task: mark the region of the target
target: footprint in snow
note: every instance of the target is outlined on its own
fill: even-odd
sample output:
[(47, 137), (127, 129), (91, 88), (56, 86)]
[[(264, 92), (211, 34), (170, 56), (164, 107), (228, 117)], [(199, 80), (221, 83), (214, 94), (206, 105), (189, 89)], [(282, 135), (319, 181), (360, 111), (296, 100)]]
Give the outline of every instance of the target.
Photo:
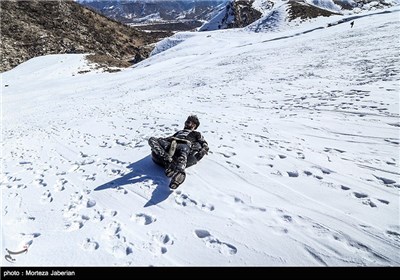
[(367, 205), (373, 208), (377, 207), (377, 205), (369, 198), (367, 197), (370, 197), (366, 194), (365, 193), (353, 192), (353, 195), (357, 198), (361, 200), (361, 202), (365, 205)]
[(115, 191), (122, 194), (127, 194), (128, 192), (126, 189), (120, 186), (119, 185), (116, 189), (115, 187)]
[(96, 179), (96, 177), (97, 173), (94, 173), (90, 175), (82, 175), (82, 178), (80, 179), (87, 181), (95, 181)]
[(212, 205), (208, 203), (204, 204), (203, 202), (200, 206), (200, 209), (206, 211), (210, 211), (210, 212), (215, 210), (215, 207)]
[(220, 154), (226, 158), (229, 158), (236, 155), (236, 153), (234, 152), (217, 152), (217, 154)]
[(168, 251), (166, 246), (169, 245), (173, 245), (174, 241), (169, 235), (164, 233), (158, 232), (151, 232), (147, 234), (150, 235), (152, 239), (152, 242), (150, 242), (144, 245), (144, 248), (149, 250), (154, 256), (159, 256), (164, 254)]
[(382, 203), (387, 205), (391, 203), (390, 202), (386, 200), (382, 199), (377, 199), (378, 201)]
[(24, 242), (28, 242), (40, 236), (41, 236), (41, 234), (36, 232), (34, 233), (20, 233), (20, 235), (22, 238)]
[(121, 230), (121, 226), (118, 222), (114, 221), (113, 221), (108, 224), (108, 225), (104, 227), (105, 231), (104, 236), (109, 239), (113, 239), (114, 237), (118, 237), (118, 233), (119, 234)]
[(11, 184), (7, 184), (6, 187), (10, 189), (12, 188), (21, 189), (26, 189), (27, 187), (27, 185), (23, 184), (17, 184), (15, 185)]
[(175, 192), (175, 203), (180, 206), (186, 207), (187, 206), (195, 206), (202, 210), (207, 211), (214, 211), (215, 207), (211, 204), (207, 203), (199, 203), (193, 199), (192, 199), (187, 195), (178, 190), (178, 191)]
[(197, 202), (189, 197), (188, 195), (184, 194), (179, 191), (176, 192), (175, 200), (176, 204), (177, 204), (184, 207), (189, 206), (196, 206), (197, 204)]
[(143, 246), (143, 248), (148, 250), (151, 254), (155, 256), (159, 256), (164, 254), (168, 251), (166, 247), (158, 245), (159, 244), (152, 243), (148, 243)]
[(44, 204), (51, 203), (53, 200), (53, 198), (49, 190), (46, 190), (43, 194), (42, 192), (41, 198), (40, 200), (42, 204)]
[(300, 174), (296, 171), (287, 171), (288, 176), (291, 177), (298, 177), (299, 175)]
[(96, 205), (96, 201), (92, 199), (87, 199), (86, 203), (86, 207), (89, 208), (90, 208)]
[(82, 243), (81, 245), (84, 250), (87, 251), (94, 251), (98, 249), (99, 247), (99, 246), (98, 242), (97, 242), (90, 238), (86, 238)]
[(151, 236), (153, 241), (155, 241), (160, 244), (165, 245), (173, 245), (174, 241), (173, 240), (168, 234), (164, 233), (162, 233), (157, 231), (155, 232), (150, 232), (149, 235)]
[(291, 223), (293, 220), (292, 216), (285, 214), (286, 215), (282, 215), (282, 219), (283, 221)]
[(374, 175), (377, 179), (381, 181), (382, 183), (388, 187), (391, 187), (394, 183), (395, 185), (396, 181), (388, 178), (381, 177)]
[(105, 209), (102, 211), (102, 215), (109, 217), (113, 217), (117, 215), (118, 213), (117, 211), (110, 209)]
[(254, 206), (244, 202), (241, 198), (234, 196), (234, 203), (236, 203), (240, 205), (240, 210), (244, 212), (265, 212), (267, 211), (266, 208), (262, 207)]
[(305, 155), (301, 152), (297, 152), (297, 158), (301, 159), (305, 159)]
[(318, 166), (315, 166), (313, 167), (319, 170), (324, 174), (330, 174), (335, 172), (331, 170), (330, 169)]
[(83, 227), (83, 222), (81, 221), (76, 220), (76, 221), (69, 222), (65, 224), (65, 230), (70, 232), (78, 230)]
[(76, 214), (72, 216), (73, 220), (69, 221), (65, 224), (65, 229), (68, 231), (75, 231), (81, 229), (88, 220), (90, 220), (89, 216)]
[(241, 166), (237, 164), (230, 161), (226, 161), (227, 164), (232, 167), (237, 168), (239, 169), (240, 167)]
[(203, 230), (199, 229), (200, 230), (195, 230), (195, 235), (203, 241), (207, 247), (218, 250), (218, 252), (226, 256), (231, 256), (236, 254), (237, 252), (237, 248), (232, 245), (228, 243), (222, 242), (210, 234), (207, 230)]
[(131, 247), (124, 244), (124, 243), (119, 242), (117, 243), (112, 245), (108, 250), (114, 257), (119, 258), (124, 258), (130, 254), (134, 252), (133, 251)]
[(354, 196), (357, 198), (364, 198), (368, 197), (368, 195), (363, 193), (353, 192)]
[(366, 199), (362, 201), (362, 203), (373, 208), (375, 208), (378, 206), (370, 199)]
[(96, 223), (101, 222), (103, 219), (104, 221), (104, 215), (100, 212), (98, 210), (94, 209), (93, 211), (94, 211), (91, 217), (91, 220)]
[(30, 221), (34, 221), (36, 219), (35, 217), (28, 214), (29, 213), (24, 212), (24, 213), (18, 216), (14, 219), (12, 221), (13, 225), (14, 224), (26, 223)]
[(137, 224), (144, 225), (148, 225), (156, 221), (156, 218), (150, 215), (144, 214), (145, 213), (140, 213), (131, 216), (131, 220), (135, 221)]
[(391, 238), (397, 241), (398, 242), (400, 242), (400, 232), (398, 230), (392, 229), (387, 229), (385, 233)]
[(65, 184), (69, 181), (65, 180), (67, 179), (62, 178), (58, 179), (54, 188), (55, 191), (59, 192), (65, 190)]
[(34, 185), (38, 186), (39, 187), (45, 187), (47, 186), (47, 182), (46, 184), (43, 179), (39, 178), (38, 178), (34, 180)]

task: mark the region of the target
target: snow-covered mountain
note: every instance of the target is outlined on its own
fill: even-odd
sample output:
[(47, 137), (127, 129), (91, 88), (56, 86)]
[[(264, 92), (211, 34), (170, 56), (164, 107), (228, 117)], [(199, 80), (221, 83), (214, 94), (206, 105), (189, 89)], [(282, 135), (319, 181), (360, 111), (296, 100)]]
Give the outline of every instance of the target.
[[(400, 266), (399, 165), (400, 126), (399, 99), (400, 59), (398, 53), (399, 7), (361, 13), (351, 28), (344, 16), (336, 16), (305, 23), (292, 30), (270, 33), (255, 33), (240, 29), (185, 33), (180, 34), (180, 43), (154, 55), (135, 66), (116, 73), (104, 73), (91, 69), (83, 55), (51, 55), (32, 59), (1, 75), (2, 104), (1, 235), (1, 252), (27, 250), (24, 254), (10, 255), (15, 261), (2, 257), (2, 266), (262, 266)], [(152, 162), (147, 141), (151, 136), (167, 136), (182, 128), (184, 120), (191, 113), (198, 114), (201, 123), (198, 129), (209, 143), (210, 153), (196, 165), (188, 168), (186, 181), (175, 191), (170, 191), (163, 170)]]
[(137, 1), (91, 1), (83, 0), (79, 2), (83, 5), (92, 8), (106, 16), (125, 23), (164, 23), (180, 21), (182, 22), (189, 21), (196, 21), (203, 22), (209, 20), (210, 18), (209, 14), (213, 11), (215, 7), (224, 2), (223, 0), (184, 1), (183, 0), (177, 1), (168, 0), (164, 1), (145, 1), (141, 0)]
[(304, 21), (308, 21), (313, 20), (318, 17), (327, 17), (338, 14), (356, 14), (362, 12), (386, 8), (400, 4), (400, 0), (381, 0), (377, 1), (373, 0), (230, 0), (221, 6), (218, 13), (208, 22), (198, 29), (201, 31), (207, 31), (231, 28), (238, 28), (248, 26), (249, 29), (257, 32), (266, 31), (276, 31), (276, 27), (280, 26), (281, 28), (295, 26)]

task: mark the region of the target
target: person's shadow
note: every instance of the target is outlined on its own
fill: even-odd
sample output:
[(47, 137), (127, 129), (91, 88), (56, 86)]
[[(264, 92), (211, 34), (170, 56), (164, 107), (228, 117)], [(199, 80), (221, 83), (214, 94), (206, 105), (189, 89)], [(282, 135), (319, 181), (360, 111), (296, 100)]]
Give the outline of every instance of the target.
[(131, 185), (133, 188), (135, 183), (143, 182), (151, 180), (156, 186), (149, 201), (143, 206), (146, 207), (157, 204), (167, 199), (172, 192), (168, 187), (169, 183), (169, 179), (164, 174), (164, 169), (160, 166), (154, 163), (150, 155), (136, 162), (129, 165), (128, 168), (133, 171), (119, 178), (118, 178), (99, 186), (94, 189), (95, 191), (99, 191), (107, 189), (111, 189), (126, 185)]

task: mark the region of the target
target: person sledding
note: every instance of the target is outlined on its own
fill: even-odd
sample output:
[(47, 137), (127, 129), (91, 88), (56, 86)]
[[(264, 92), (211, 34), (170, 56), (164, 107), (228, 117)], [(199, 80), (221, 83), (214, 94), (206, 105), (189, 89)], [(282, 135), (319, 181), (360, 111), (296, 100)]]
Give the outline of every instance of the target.
[(204, 157), (204, 155), (208, 154), (209, 149), (208, 144), (200, 132), (196, 131), (200, 124), (198, 117), (195, 115), (190, 115), (184, 123), (184, 129), (177, 132), (171, 136), (164, 138), (151, 137), (148, 141), (151, 148), (153, 161), (165, 168), (165, 175), (172, 178), (169, 186), (171, 189), (175, 189), (184, 182), (186, 175), (185, 169), (190, 166), (194, 165)]

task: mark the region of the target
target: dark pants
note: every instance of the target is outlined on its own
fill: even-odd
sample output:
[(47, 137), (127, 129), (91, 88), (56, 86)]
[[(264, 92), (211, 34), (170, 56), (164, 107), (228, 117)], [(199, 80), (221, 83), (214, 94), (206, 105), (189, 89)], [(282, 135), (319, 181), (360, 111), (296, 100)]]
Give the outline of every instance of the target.
[[(152, 151), (153, 160), (157, 163), (164, 166), (166, 168), (170, 165), (169, 161), (167, 160), (168, 156), (168, 152), (170, 148), (171, 143), (161, 138), (151, 137), (148, 141)], [(186, 167), (194, 164), (198, 161), (191, 160), (188, 165), (188, 158), (191, 151), (189, 145), (183, 143), (179, 143), (176, 147), (174, 155), (172, 157), (172, 163), (176, 169), (180, 171), (184, 171)]]
[(172, 161), (176, 164), (175, 169), (180, 171), (184, 171), (186, 167), (189, 153), (190, 153), (190, 147), (186, 144), (178, 144), (173, 158), (174, 158), (174, 161)]
[(165, 140), (161, 138), (151, 137), (148, 141), (149, 144), (153, 152), (158, 156), (162, 158), (163, 158), (167, 157), (169, 149), (170, 149), (170, 142)]

